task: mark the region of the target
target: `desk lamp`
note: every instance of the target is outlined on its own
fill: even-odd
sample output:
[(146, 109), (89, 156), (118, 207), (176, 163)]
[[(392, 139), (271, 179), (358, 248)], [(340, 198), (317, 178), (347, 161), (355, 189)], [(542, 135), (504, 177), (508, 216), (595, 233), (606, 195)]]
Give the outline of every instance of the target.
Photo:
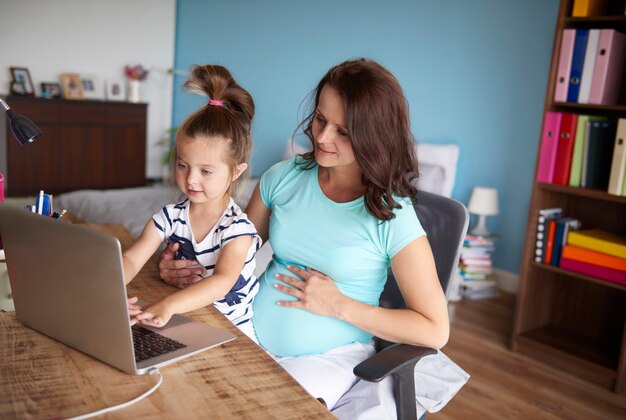
[(474, 187), (468, 206), (468, 211), (473, 214), (477, 214), (478, 218), (476, 225), (470, 230), (470, 235), (481, 236), (489, 236), (490, 233), (486, 225), (486, 217), (496, 215), (499, 213), (498, 202), (498, 194), (497, 189), (484, 187)]
[(0, 102), (5, 109), (6, 114), (9, 119), (11, 129), (16, 139), (23, 145), (31, 143), (43, 133), (31, 120), (24, 116), (18, 114), (10, 108), (4, 100), (0, 99)]
[[(21, 145), (25, 145), (31, 143), (41, 135), (42, 131), (31, 120), (24, 116), (18, 114), (10, 108), (6, 102), (0, 98), (0, 102), (5, 109), (6, 114), (9, 120), (11, 129), (15, 137)], [(10, 286), (4, 252), (2, 248), (2, 243), (0, 237), (0, 310), (7, 311), (14, 311), (14, 306)], [(4, 198), (4, 177), (0, 172), (0, 203)]]

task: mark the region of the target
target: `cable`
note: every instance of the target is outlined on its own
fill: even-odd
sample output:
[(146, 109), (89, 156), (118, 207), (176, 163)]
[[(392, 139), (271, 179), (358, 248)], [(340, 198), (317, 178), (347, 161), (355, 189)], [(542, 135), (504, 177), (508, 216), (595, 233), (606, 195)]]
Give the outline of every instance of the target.
[(149, 375), (158, 375), (158, 380), (156, 384), (150, 389), (148, 391), (137, 397), (124, 403), (109, 407), (96, 411), (88, 413), (74, 417), (69, 418), (68, 420), (80, 420), (90, 418), (124, 408), (142, 400), (154, 392), (162, 383), (163, 379), (162, 375), (158, 369), (155, 368), (148, 371)]

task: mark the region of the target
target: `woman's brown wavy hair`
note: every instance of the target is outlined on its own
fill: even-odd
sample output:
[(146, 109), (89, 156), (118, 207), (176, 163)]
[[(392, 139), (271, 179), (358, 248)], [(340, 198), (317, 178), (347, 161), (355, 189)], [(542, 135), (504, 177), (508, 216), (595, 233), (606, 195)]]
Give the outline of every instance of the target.
[[(313, 108), (308, 116), (299, 124), (297, 130), (304, 126), (304, 131), (313, 145), (315, 141), (312, 134), (312, 125), (322, 89), (326, 84), (333, 87), (343, 99), (348, 133), (356, 160), (362, 172), (362, 182), (366, 189), (364, 200), (368, 212), (377, 219), (386, 221), (395, 217), (393, 210), (402, 207), (392, 195), (414, 198), (418, 191), (411, 182), (419, 175), (414, 140), (410, 127), (408, 105), (397, 79), (387, 70), (376, 62), (366, 59), (358, 59), (344, 62), (331, 68), (321, 80), (314, 91), (315, 99)], [(296, 161), (304, 169), (310, 169), (316, 166), (314, 150), (304, 154)]]

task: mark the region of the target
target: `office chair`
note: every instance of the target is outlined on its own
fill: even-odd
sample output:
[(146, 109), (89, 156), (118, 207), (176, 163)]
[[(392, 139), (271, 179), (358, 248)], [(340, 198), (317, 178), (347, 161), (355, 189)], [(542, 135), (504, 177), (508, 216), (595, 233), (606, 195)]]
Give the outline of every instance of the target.
[[(455, 273), (469, 221), (468, 211), (464, 205), (456, 200), (424, 191), (419, 191), (414, 206), (417, 215), (425, 231), (433, 253), (437, 272), (442, 288), (446, 294)], [(437, 353), (435, 349), (403, 344), (395, 344), (376, 338), (377, 353), (354, 368), (354, 374), (361, 379), (372, 382), (378, 382), (391, 374), (395, 385), (394, 391), (398, 420), (417, 419), (414, 377), (414, 367), (422, 357)], [(388, 278), (380, 300), (380, 306), (387, 308), (407, 308), (390, 268)]]

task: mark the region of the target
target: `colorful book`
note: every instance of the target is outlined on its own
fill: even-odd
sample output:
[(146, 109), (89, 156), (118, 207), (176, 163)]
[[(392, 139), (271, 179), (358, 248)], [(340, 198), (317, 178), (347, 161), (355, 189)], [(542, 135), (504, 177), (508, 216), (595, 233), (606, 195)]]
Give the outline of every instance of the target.
[(537, 181), (540, 182), (551, 183), (553, 179), (558, 142), (557, 138), (561, 123), (562, 113), (558, 112), (547, 112), (545, 116), (539, 157), (537, 171)]
[(590, 29), (585, 52), (585, 58), (583, 66), (578, 99), (578, 103), (589, 103), (589, 98), (591, 90), (591, 85), (595, 64), (595, 59), (599, 40), (600, 30), (598, 29)]
[(563, 248), (562, 257), (604, 267), (620, 271), (626, 271), (626, 258), (620, 258), (606, 254), (575, 246), (567, 245)]
[(572, 17), (585, 17), (600, 16), (606, 13), (607, 0), (575, 0), (573, 6), (572, 13)]
[(564, 217), (557, 220), (557, 223), (555, 237), (553, 245), (553, 250), (552, 254), (551, 265), (555, 266), (559, 266), (560, 260), (562, 255), (562, 251), (564, 247), (567, 243), (567, 238), (570, 231), (578, 230), (581, 224), (579, 220), (569, 217)]
[(575, 137), (576, 133), (578, 115), (569, 113), (563, 113), (562, 116), (557, 143), (557, 151), (555, 161), (555, 168), (553, 178), (553, 184), (568, 185)]
[(574, 232), (570, 232), (568, 236), (568, 245), (572, 245), (611, 255), (620, 258), (626, 258), (626, 237), (612, 232), (598, 229), (590, 229), (588, 230), (582, 230)]
[(547, 229), (547, 238), (545, 242), (544, 261), (542, 261), (546, 264), (551, 264), (554, 242), (556, 231), (557, 223), (556, 219), (548, 220)]
[(576, 29), (573, 53), (572, 58), (567, 98), (567, 102), (577, 102), (580, 88), (580, 84), (582, 73), (585, 57), (585, 53), (589, 30), (587, 29)]
[(612, 269), (588, 263), (567, 258), (562, 258), (560, 266), (564, 269), (586, 275), (618, 284), (626, 285), (626, 272)]
[(621, 195), (624, 196), (626, 196), (626, 172), (625, 172), (622, 184), (622, 191)]
[(622, 118), (618, 120), (618, 122), (613, 151), (613, 155), (610, 172), (608, 190), (607, 190), (609, 194), (618, 195), (622, 195), (622, 191), (624, 187), (624, 180), (626, 176), (626, 119)]
[(624, 62), (626, 58), (626, 35), (611, 29), (601, 29), (598, 44), (591, 86), (591, 90), (589, 100), (590, 104), (614, 105), (618, 102), (624, 70)]
[(557, 102), (566, 102), (569, 83), (569, 79), (572, 59), (575, 35), (575, 29), (564, 29), (561, 34), (561, 41), (555, 86), (554, 101)]
[(578, 118), (574, 143), (571, 166), (570, 170), (569, 185), (573, 187), (581, 187), (581, 180), (583, 157), (583, 153), (589, 132), (588, 121), (606, 121), (606, 118), (602, 117), (585, 115), (578, 115)]
[(550, 220), (561, 218), (562, 212), (561, 208), (540, 209), (537, 222), (536, 246), (535, 251), (535, 261), (540, 263), (544, 261), (544, 252), (546, 248), (548, 232), (548, 224)]
[(610, 172), (610, 163), (612, 158), (614, 141), (614, 135), (613, 126), (610, 121), (590, 121), (587, 141), (583, 148), (583, 158), (581, 180), (581, 187), (588, 188), (606, 190), (608, 187)]

